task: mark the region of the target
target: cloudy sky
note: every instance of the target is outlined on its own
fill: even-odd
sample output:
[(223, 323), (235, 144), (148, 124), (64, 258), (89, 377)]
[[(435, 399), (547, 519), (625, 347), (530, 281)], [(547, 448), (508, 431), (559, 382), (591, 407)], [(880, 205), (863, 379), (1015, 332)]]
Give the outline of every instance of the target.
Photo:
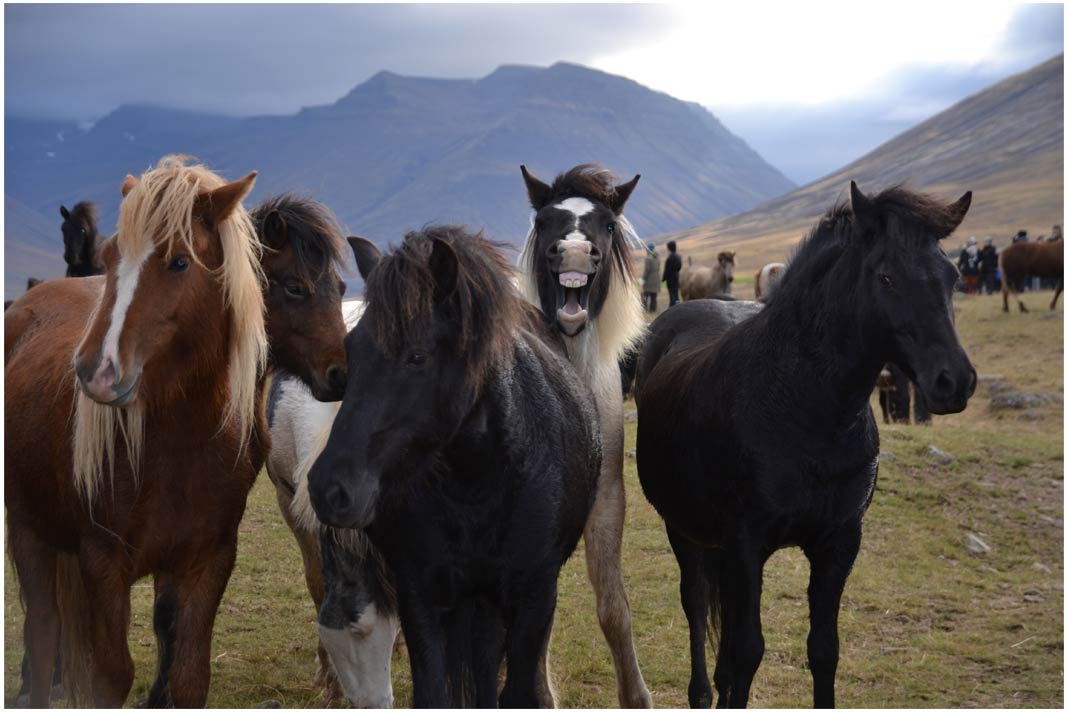
[(997, 80), (1063, 52), (1063, 9), (1061, 5), (894, 3), (881, 2), (771, 8), (767, 6), (729, 8), (710, 3), (675, 5), (374, 5), (109, 5), (5, 5), (5, 115), (93, 122), (122, 103), (147, 103), (235, 115), (292, 113), (304, 106), (330, 103), (379, 70), (435, 77), (480, 77), (504, 63), (547, 65), (563, 59), (627, 76), (651, 87), (706, 106), (797, 183), (814, 179), (859, 156), (904, 129)]

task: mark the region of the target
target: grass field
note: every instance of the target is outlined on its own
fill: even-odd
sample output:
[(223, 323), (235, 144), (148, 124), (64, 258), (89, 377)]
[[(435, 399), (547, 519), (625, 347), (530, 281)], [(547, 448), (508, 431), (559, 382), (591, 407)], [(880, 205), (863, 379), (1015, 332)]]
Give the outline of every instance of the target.
[[(837, 680), (838, 705), (850, 707), (1061, 707), (1063, 703), (1063, 403), (1056, 402), (1026, 411), (990, 411), (991, 387), (984, 382), (964, 414), (936, 418), (933, 427), (882, 426), (883, 461), (876, 495), (866, 518), (865, 539), (840, 612), (841, 660)], [(242, 527), (239, 558), (216, 624), (209, 705), (245, 707), (273, 699), (288, 707), (319, 706), (318, 692), (312, 685), (316, 639), (313, 608), (304, 588), (299, 552), (279, 514), (270, 483), (262, 476), (253, 491)], [(685, 707), (689, 664), (686, 623), (677, 596), (678, 572), (658, 516), (644, 500), (631, 456), (625, 469), (629, 503), (624, 545), (624, 565), (640, 662), (656, 706)], [(1063, 396), (1063, 316), (1043, 317), (1049, 293), (1025, 295), (1032, 314), (1002, 314), (998, 296), (958, 299), (958, 325), (966, 348), (980, 374), (997, 374), (1014, 389)], [(805, 654), (807, 563), (797, 549), (777, 553), (767, 565), (762, 607), (766, 654), (753, 686), (752, 706), (810, 706), (812, 687)], [(598, 626), (581, 548), (562, 572), (551, 660), (561, 707), (615, 707), (614, 671)], [(130, 644), (138, 672), (130, 702), (146, 697), (154, 667), (150, 581), (135, 587)], [(22, 617), (10, 566), (5, 579), (5, 699), (18, 687)], [(410, 705), (411, 690), (405, 655), (393, 657), (396, 705)], [(931, 465), (923, 451), (932, 444), (954, 456), (949, 465)], [(992, 551), (974, 555), (964, 546), (967, 533), (978, 535)], [(627, 449), (634, 448), (636, 422), (627, 423)]]

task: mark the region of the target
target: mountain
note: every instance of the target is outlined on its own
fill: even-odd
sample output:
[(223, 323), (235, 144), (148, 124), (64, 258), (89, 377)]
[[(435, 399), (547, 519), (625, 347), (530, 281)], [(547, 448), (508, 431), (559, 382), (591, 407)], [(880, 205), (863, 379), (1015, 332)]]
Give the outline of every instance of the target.
[(721, 249), (736, 249), (739, 273), (748, 275), (769, 261), (784, 261), (792, 247), (836, 201), (847, 200), (849, 182), (852, 178), (867, 193), (901, 182), (953, 201), (967, 190), (973, 190), (973, 204), (956, 237), (946, 242), (947, 250), (957, 248), (965, 235), (994, 236), (997, 245), (1007, 244), (1018, 228), (1024, 228), (1033, 236), (1049, 234), (1052, 224), (1063, 224), (1064, 180), (1064, 94), (1063, 54), (969, 97), (898, 136), (836, 172), (743, 213), (658, 237), (657, 241), (678, 240), (680, 253), (707, 262)]
[(99, 203), (103, 231), (110, 232), (116, 222), (120, 183), (127, 173), (138, 173), (169, 152), (190, 153), (231, 179), (255, 169), (261, 173), (249, 205), (272, 193), (293, 190), (309, 193), (332, 208), (346, 228), (383, 244), (398, 241), (405, 232), (431, 222), (451, 221), (484, 228), (493, 238), (518, 244), (529, 228), (529, 210), (518, 168), (523, 162), (544, 180), (580, 162), (600, 162), (626, 179), (639, 172), (644, 175), (627, 212), (640, 234), (655, 234), (736, 213), (795, 187), (704, 108), (649, 89), (628, 79), (563, 62), (546, 68), (504, 65), (480, 80), (411, 78), (381, 71), (331, 105), (305, 108), (293, 116), (226, 118), (145, 106), (122, 106), (85, 131), (73, 125), (6, 119), (6, 183), (10, 196), (49, 216), (60, 202), (90, 199)]
[(51, 221), (10, 196), (5, 195), (5, 262), (4, 285), (5, 299), (13, 299), (23, 293), (28, 276), (46, 279), (64, 276), (66, 267), (62, 259), (63, 243), (58, 212), (56, 222)]

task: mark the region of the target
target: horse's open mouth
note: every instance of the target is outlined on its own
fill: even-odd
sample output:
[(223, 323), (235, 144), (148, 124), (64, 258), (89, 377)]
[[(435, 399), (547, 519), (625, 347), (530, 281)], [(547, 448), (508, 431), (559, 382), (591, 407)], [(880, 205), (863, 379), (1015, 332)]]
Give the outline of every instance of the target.
[(573, 271), (560, 273), (558, 277), (557, 294), (557, 321), (566, 335), (575, 337), (585, 326), (588, 318), (589, 284), (589, 274)]

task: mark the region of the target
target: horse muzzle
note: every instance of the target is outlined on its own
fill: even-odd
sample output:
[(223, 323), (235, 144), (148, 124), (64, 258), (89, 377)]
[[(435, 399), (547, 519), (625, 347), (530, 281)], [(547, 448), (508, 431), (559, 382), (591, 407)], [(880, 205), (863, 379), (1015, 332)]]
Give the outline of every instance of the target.
[(943, 368), (932, 376), (921, 375), (917, 380), (929, 411), (937, 415), (943, 415), (962, 412), (976, 389), (977, 377), (975, 369), (968, 363), (966, 368)]
[(142, 371), (138, 367), (124, 374), (120, 373), (114, 359), (106, 355), (93, 365), (76, 358), (75, 369), (79, 385), (83, 393), (91, 399), (101, 404), (116, 407), (128, 406), (136, 399)]
[(566, 335), (572, 337), (580, 333), (585, 327), (589, 318), (588, 308), (591, 285), (601, 261), (600, 253), (594, 244), (586, 240), (569, 240), (559, 240), (550, 250), (550, 261), (552, 272), (556, 277), (557, 307), (556, 319), (561, 331)]

